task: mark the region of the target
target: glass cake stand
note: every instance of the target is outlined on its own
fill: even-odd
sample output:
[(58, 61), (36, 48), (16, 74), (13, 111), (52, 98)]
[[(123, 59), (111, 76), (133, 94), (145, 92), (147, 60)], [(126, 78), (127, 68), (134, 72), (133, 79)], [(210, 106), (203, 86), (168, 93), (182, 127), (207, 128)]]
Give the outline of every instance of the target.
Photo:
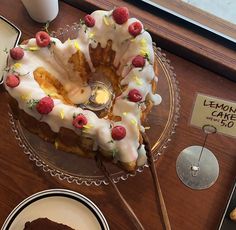
[[(28, 156), (31, 161), (32, 161), (45, 172), (49, 172), (53, 176), (57, 177), (61, 180), (66, 180), (70, 183), (74, 182), (78, 184), (95, 185), (108, 184), (108, 180), (106, 178), (97, 166), (94, 158), (87, 158), (55, 149), (53, 145), (44, 141), (37, 136), (27, 131), (18, 121), (14, 119), (11, 112), (9, 112), (10, 121), (15, 137), (18, 141), (19, 145)], [(154, 45), (156, 58), (158, 62), (159, 70), (159, 79), (157, 89), (158, 94), (160, 94), (162, 98), (162, 103), (158, 106), (154, 106), (150, 114), (148, 115), (146, 123), (143, 127), (149, 127), (146, 131), (151, 143), (154, 160), (156, 161), (161, 154), (163, 154), (169, 143), (172, 135), (175, 131), (175, 129), (179, 115), (180, 103), (178, 84), (175, 78), (175, 74), (169, 60), (167, 60), (165, 54), (162, 53), (160, 48), (156, 48), (155, 43)], [(111, 162), (103, 162), (109, 173), (115, 183), (119, 182), (121, 180), (125, 180), (130, 176), (134, 176), (138, 172), (142, 172), (147, 165), (138, 168), (134, 174), (130, 174), (122, 170), (117, 166)], [(63, 29), (60, 29), (56, 32), (52, 32), (51, 35), (58, 38), (63, 41), (67, 40), (69, 38), (73, 39), (76, 35), (80, 24), (74, 24), (71, 26), (67, 26)]]

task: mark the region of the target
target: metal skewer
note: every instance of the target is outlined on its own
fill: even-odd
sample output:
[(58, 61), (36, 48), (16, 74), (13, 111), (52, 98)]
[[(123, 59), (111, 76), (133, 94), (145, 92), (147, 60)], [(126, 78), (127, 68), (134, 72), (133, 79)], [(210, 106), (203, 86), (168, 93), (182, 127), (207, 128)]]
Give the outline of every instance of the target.
[[(152, 177), (153, 181), (157, 204), (160, 203), (161, 210), (162, 216), (166, 230), (171, 230), (171, 227), (169, 219), (167, 210), (165, 204), (161, 189), (157, 175), (157, 173), (152, 153), (151, 154), (151, 149), (149, 141), (147, 135), (144, 133), (142, 133), (143, 141), (145, 148), (148, 160), (148, 164), (149, 164)], [(95, 155), (95, 160), (98, 167), (104, 174), (105, 176), (111, 184), (113, 188), (119, 197), (126, 210), (127, 213), (131, 219), (137, 230), (144, 230), (143, 226), (128, 203), (126, 201), (118, 189), (116, 185), (110, 176), (110, 175), (103, 163), (101, 155), (99, 153)]]
[(162, 193), (160, 185), (158, 178), (156, 169), (152, 153), (151, 154), (151, 149), (148, 137), (147, 136), (145, 133), (142, 133), (143, 141), (145, 148), (148, 160), (148, 162), (152, 177), (155, 191), (156, 196), (157, 204), (160, 203), (161, 210), (162, 216), (166, 230), (171, 230), (171, 227), (169, 219), (168, 214), (165, 203)]
[(96, 154), (95, 158), (98, 168), (103, 172), (105, 176), (108, 180), (112, 186), (115, 191), (122, 202), (123, 206), (124, 206), (126, 211), (133, 223), (136, 227), (137, 230), (145, 230), (143, 226), (128, 203), (127, 203), (125, 199), (122, 195), (118, 189), (116, 185), (110, 176), (109, 172), (106, 169), (102, 161), (102, 158), (99, 153), (97, 154)]

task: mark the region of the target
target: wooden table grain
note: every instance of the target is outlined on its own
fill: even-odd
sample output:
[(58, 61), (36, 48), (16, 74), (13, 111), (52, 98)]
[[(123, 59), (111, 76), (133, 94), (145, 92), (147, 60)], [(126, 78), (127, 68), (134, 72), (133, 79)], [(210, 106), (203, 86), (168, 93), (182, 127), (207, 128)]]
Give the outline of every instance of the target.
[[(234, 183), (236, 172), (236, 162), (235, 139), (217, 134), (210, 136), (207, 142), (207, 147), (213, 151), (219, 162), (220, 172), (218, 180), (211, 188), (200, 191), (191, 190), (182, 184), (176, 174), (175, 166), (178, 155), (185, 147), (192, 145), (202, 145), (204, 137), (202, 131), (189, 125), (189, 120), (194, 99), (197, 92), (235, 101), (236, 95), (236, 83), (203, 68), (169, 52), (165, 52), (174, 67), (179, 83), (181, 102), (181, 112), (176, 132), (164, 154), (158, 161), (156, 165), (161, 186), (172, 228), (176, 230), (216, 230), (223, 213), (231, 188)], [(88, 197), (99, 207), (105, 216), (111, 229), (124, 230), (136, 229), (128, 218), (117, 196), (110, 186), (90, 186), (71, 184), (57, 179), (44, 172), (28, 159), (15, 139), (9, 123), (8, 106), (4, 89), (1, 86), (0, 91), (0, 207), (0, 226), (14, 207), (25, 198), (35, 193), (46, 189), (57, 188), (71, 189)], [(154, 190), (150, 173), (148, 169), (125, 181), (118, 182), (117, 186), (137, 215), (145, 228), (149, 230), (162, 229), (160, 218), (160, 210), (156, 208)], [(32, 37), (44, 25), (35, 22), (29, 17), (21, 1), (7, 0), (1, 0), (0, 7), (0, 14), (8, 19), (22, 30), (22, 40)], [(79, 20), (85, 13), (61, 1), (59, 15), (50, 25), (50, 29), (54, 30)]]

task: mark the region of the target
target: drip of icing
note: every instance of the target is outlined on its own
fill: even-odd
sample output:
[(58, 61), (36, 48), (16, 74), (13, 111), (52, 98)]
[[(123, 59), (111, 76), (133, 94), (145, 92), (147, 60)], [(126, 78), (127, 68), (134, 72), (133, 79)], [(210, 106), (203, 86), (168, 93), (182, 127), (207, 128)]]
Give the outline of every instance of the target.
[(144, 165), (147, 161), (146, 151), (145, 150), (144, 145), (140, 145), (142, 146), (138, 149), (138, 154), (137, 165), (140, 166)]

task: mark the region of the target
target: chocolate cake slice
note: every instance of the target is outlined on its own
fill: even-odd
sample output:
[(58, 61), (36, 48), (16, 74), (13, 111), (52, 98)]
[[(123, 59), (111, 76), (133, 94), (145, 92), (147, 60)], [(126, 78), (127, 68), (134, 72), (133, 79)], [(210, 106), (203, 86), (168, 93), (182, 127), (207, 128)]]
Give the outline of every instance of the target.
[(66, 225), (61, 223), (57, 223), (48, 219), (49, 218), (39, 218), (29, 222), (31, 221), (26, 222), (25, 225), (24, 230), (40, 230), (44, 229), (51, 230), (76, 230)]

